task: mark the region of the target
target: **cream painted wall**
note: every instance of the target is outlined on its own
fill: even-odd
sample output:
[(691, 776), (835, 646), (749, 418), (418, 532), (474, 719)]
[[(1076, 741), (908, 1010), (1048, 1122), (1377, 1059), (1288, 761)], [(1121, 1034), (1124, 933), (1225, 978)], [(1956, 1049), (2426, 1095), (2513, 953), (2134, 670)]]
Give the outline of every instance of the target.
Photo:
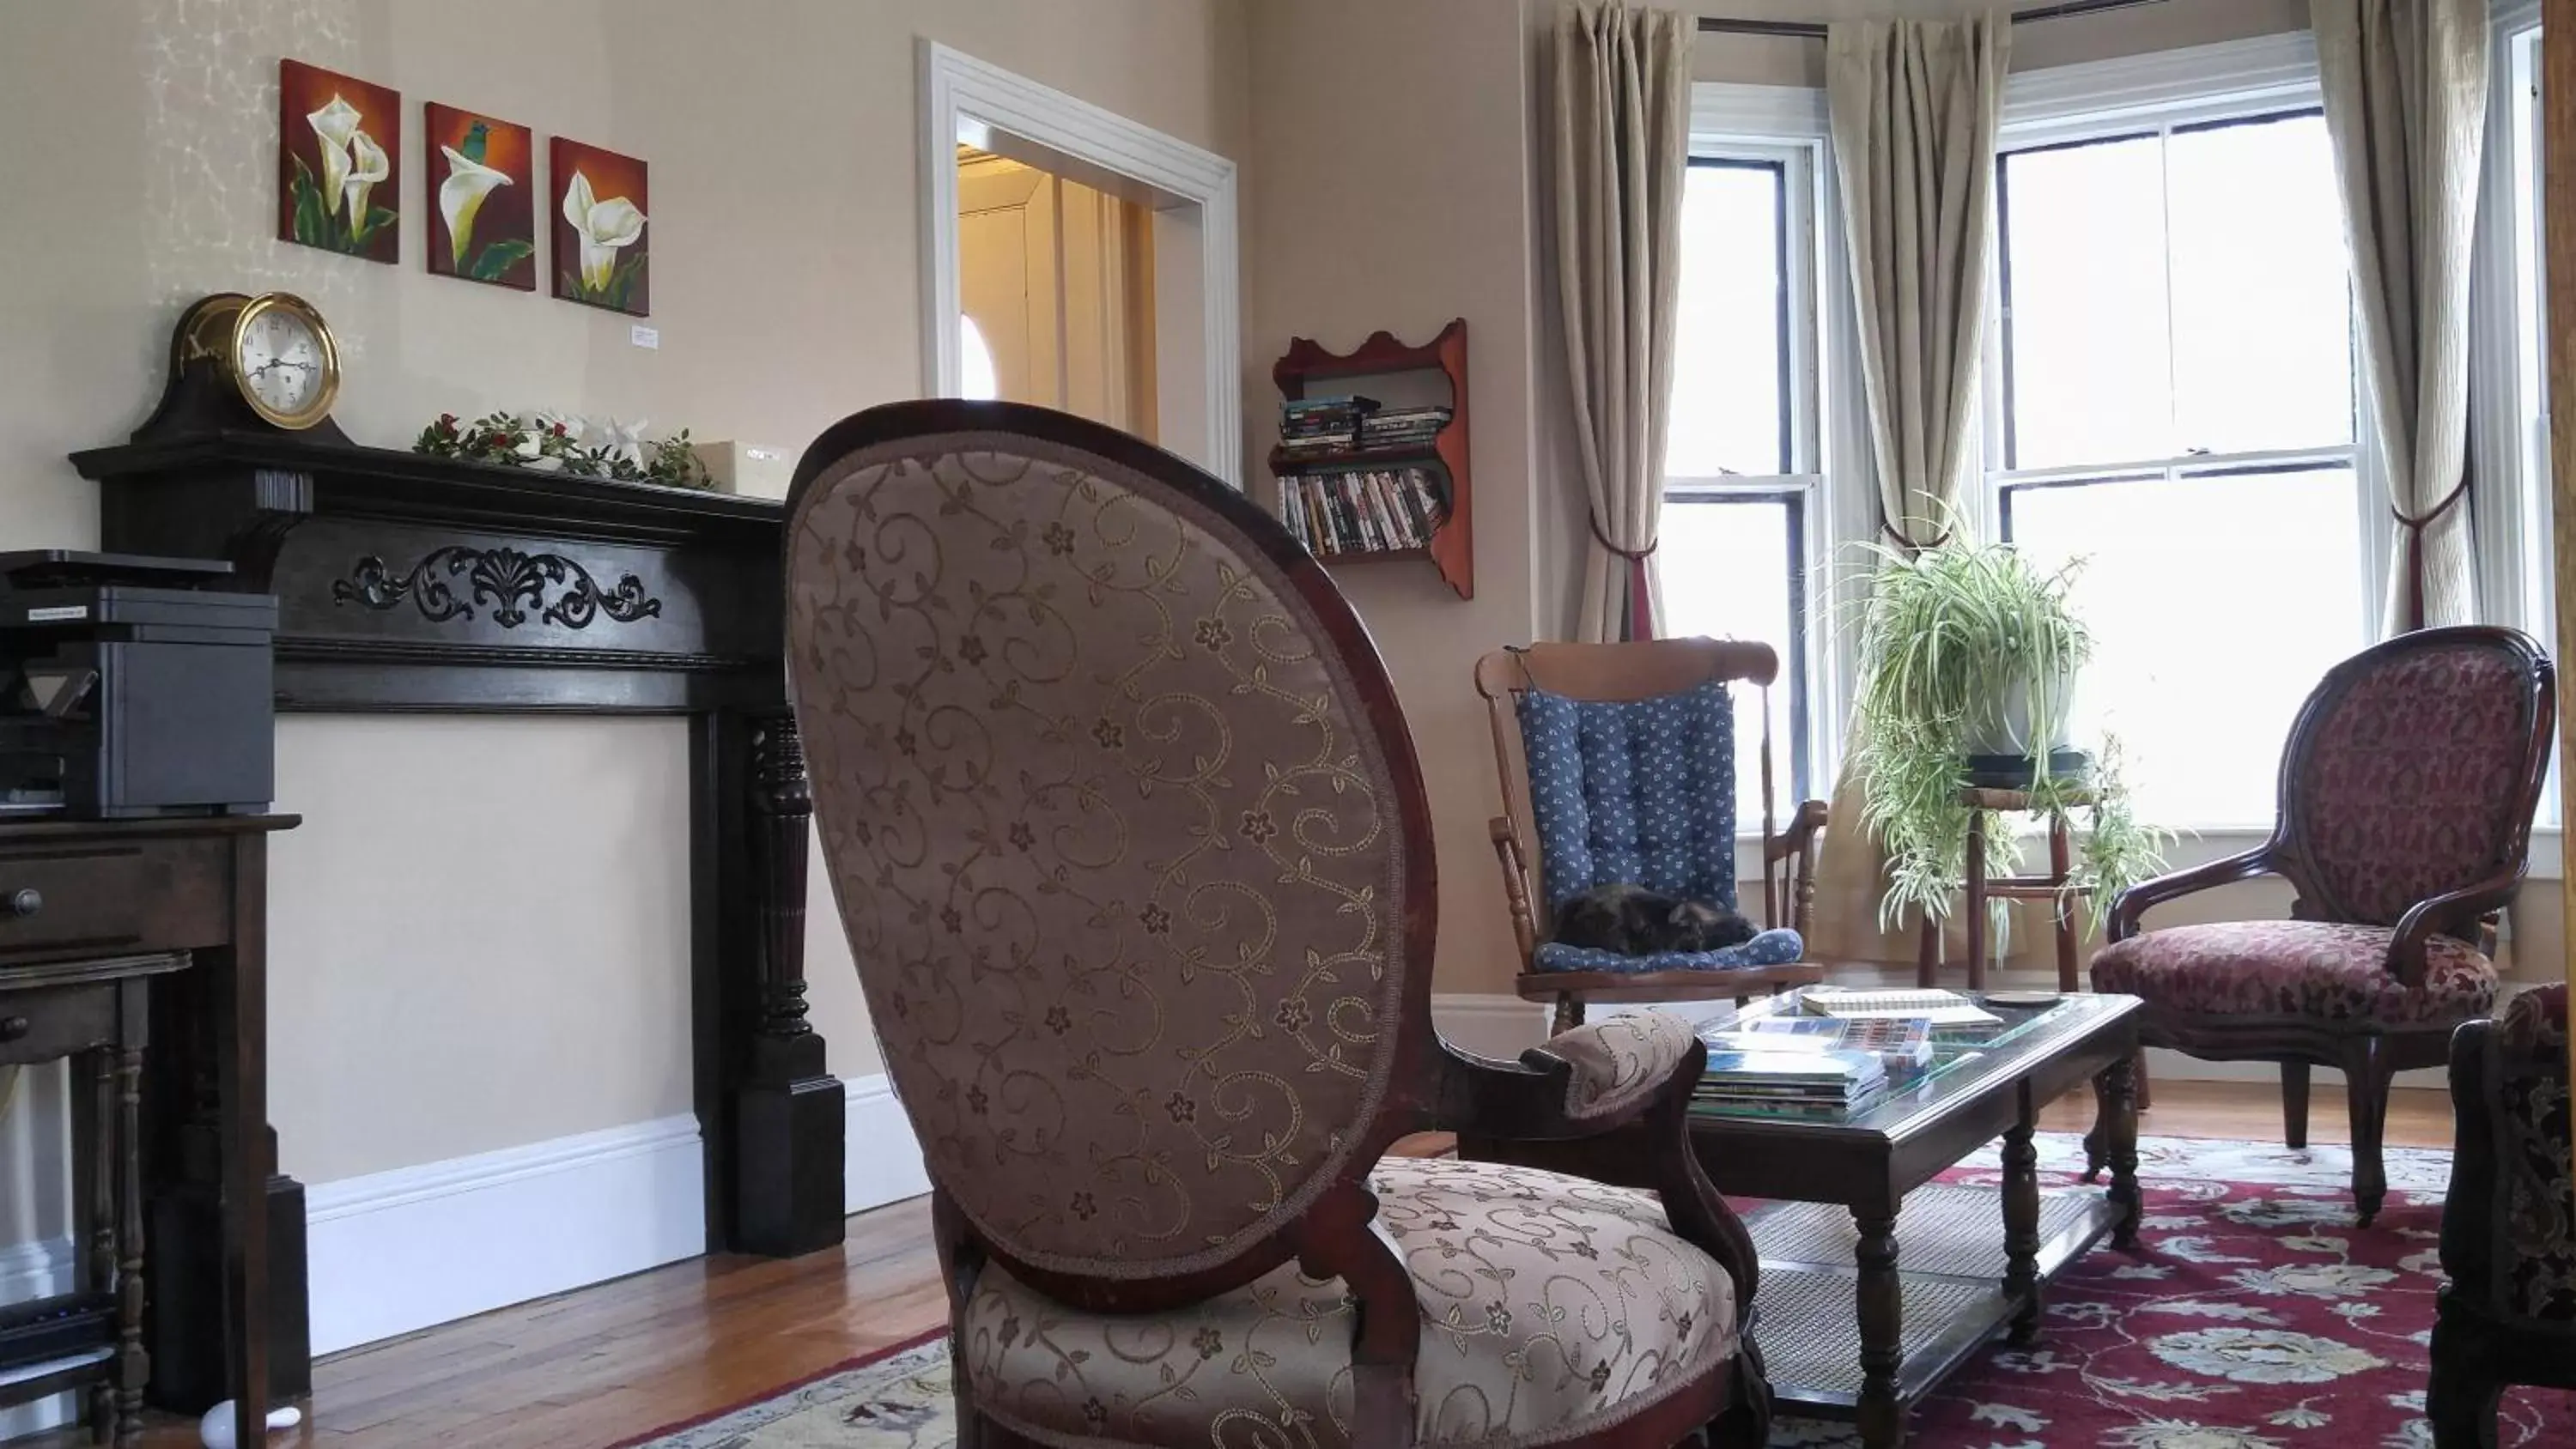
[[(1251, 458), (1262, 459), (1275, 439), (1278, 395), (1268, 368), (1296, 335), (1345, 351), (1379, 328), (1423, 342), (1455, 316), (1468, 322), (1477, 597), (1462, 603), (1426, 564), (1352, 567), (1335, 574), (1369, 626), (1392, 672), (1428, 777), (1441, 882), (1438, 990), (1504, 990), (1517, 965), (1485, 822), (1499, 807), (1486, 724), (1468, 672), (1483, 649), (1531, 637), (1536, 627), (1532, 528), (1535, 355), (1528, 135), (1531, 57), (1521, 0), (1294, 0), (1266, 0), (1252, 11), (1254, 134), (1247, 209), (1259, 262), (1247, 275), (1245, 418)], [(1259, 467), (1249, 470), (1264, 501), (1276, 502), (1274, 481)]]
[[(1232, 158), (1246, 151), (1245, 21), (1235, 0), (546, 0), (9, 0), (0, 13), (0, 378), (0, 547), (94, 543), (96, 497), (62, 455), (125, 436), (156, 397), (167, 330), (185, 302), (210, 290), (290, 288), (320, 305), (343, 339), (347, 379), (336, 416), (361, 443), (400, 447), (434, 413), (561, 407), (798, 448), (836, 417), (919, 389), (916, 37), (929, 36)], [(272, 891), (275, 1109), (285, 1169), (315, 1183), (686, 1111), (685, 728), (677, 722), (298, 717), (281, 723), (279, 803), (307, 821), (279, 843)], [(435, 98), (640, 155), (651, 163), (656, 351), (629, 346), (627, 319), (549, 299), (427, 276), (418, 106)], [(403, 264), (371, 265), (273, 241), (275, 67), (281, 54), (348, 71), (404, 91)], [(815, 1018), (843, 1075), (876, 1072), (879, 1062), (820, 869), (807, 934)], [(56, 1188), (33, 1167), (26, 1118), (54, 1114), (55, 1093), (34, 1080), (0, 1133), (0, 1244), (60, 1231)]]

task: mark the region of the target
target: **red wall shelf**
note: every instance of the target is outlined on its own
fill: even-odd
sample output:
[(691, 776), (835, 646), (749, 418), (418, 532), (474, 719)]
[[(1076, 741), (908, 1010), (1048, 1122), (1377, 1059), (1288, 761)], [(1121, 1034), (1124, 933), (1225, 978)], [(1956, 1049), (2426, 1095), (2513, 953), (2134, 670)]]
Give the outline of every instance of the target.
[(1468, 449), (1467, 329), (1463, 318), (1452, 320), (1429, 344), (1406, 345), (1384, 330), (1376, 331), (1350, 353), (1335, 354), (1310, 338), (1295, 338), (1273, 367), (1274, 380), (1286, 401), (1303, 400), (1313, 384), (1344, 378), (1428, 371), (1443, 372), (1449, 384), (1451, 417), (1428, 446), (1353, 449), (1347, 452), (1289, 457), (1274, 447), (1269, 459), (1272, 472), (1281, 479), (1374, 464), (1426, 464), (1436, 466), (1446, 491), (1447, 515), (1425, 548), (1318, 555), (1329, 565), (1427, 558), (1462, 600), (1474, 597), (1472, 489)]

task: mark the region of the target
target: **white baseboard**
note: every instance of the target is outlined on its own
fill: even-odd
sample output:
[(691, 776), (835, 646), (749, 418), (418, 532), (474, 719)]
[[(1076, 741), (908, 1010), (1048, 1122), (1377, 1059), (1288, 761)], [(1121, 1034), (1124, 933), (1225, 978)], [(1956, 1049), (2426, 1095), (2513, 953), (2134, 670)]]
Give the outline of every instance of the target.
[(855, 1213), (931, 1191), (918, 1141), (885, 1073), (844, 1080), (847, 1121), (845, 1180), (846, 1211)]
[(696, 1256), (705, 1250), (703, 1149), (695, 1116), (683, 1115), (313, 1186), (307, 1192), (312, 1348), (329, 1353)]
[[(73, 1240), (67, 1236), (0, 1247), (0, 1305), (24, 1302), (70, 1292), (76, 1287), (76, 1255)], [(75, 1396), (62, 1395), (0, 1410), (0, 1442), (71, 1423), (78, 1411)]]
[[(703, 1146), (696, 1117), (683, 1115), (316, 1186), (307, 1191), (314, 1352), (333, 1352), (694, 1257), (705, 1249)], [(845, 1203), (855, 1213), (930, 1190), (917, 1142), (884, 1074), (846, 1080)]]

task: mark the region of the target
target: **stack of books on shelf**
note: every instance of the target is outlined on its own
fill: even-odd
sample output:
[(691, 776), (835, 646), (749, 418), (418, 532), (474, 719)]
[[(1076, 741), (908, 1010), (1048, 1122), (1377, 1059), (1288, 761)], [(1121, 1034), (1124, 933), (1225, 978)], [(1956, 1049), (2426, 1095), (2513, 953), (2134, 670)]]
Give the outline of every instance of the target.
[(1451, 407), (1434, 405), (1392, 409), (1378, 409), (1359, 419), (1358, 444), (1364, 450), (1428, 447), (1453, 417)]
[(1280, 456), (1292, 461), (1327, 460), (1354, 453), (1427, 449), (1455, 414), (1449, 406), (1431, 405), (1386, 409), (1376, 399), (1355, 395), (1338, 395), (1283, 402), (1281, 412)]
[(1890, 1086), (1890, 1072), (1878, 1053), (1846, 1044), (1844, 1024), (1828, 1018), (1762, 1017), (1738, 1026), (1722, 1026), (1702, 1034), (1709, 1047), (1706, 1069), (1694, 1094), (1694, 1110), (1834, 1120), (1861, 1113), (1876, 1105)]
[(1432, 475), (1420, 468), (1382, 470), (1347, 470), (1285, 475), (1281, 480), (1281, 514), (1292, 535), (1318, 556), (1378, 553), (1425, 547), (1447, 515)]
[(1376, 399), (1353, 395), (1340, 395), (1282, 402), (1280, 453), (1291, 458), (1328, 457), (1355, 451), (1359, 445), (1361, 422), (1381, 407)]

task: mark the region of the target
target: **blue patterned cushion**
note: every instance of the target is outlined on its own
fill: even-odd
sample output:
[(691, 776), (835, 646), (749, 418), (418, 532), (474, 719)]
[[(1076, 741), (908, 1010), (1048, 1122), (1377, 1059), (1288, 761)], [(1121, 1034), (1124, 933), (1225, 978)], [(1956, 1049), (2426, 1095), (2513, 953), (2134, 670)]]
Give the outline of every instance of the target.
[(1680, 970), (1730, 971), (1793, 963), (1803, 956), (1803, 941), (1798, 932), (1786, 929), (1765, 930), (1743, 944), (1708, 952), (1671, 952), (1637, 956), (1599, 949), (1552, 943), (1540, 944), (1534, 956), (1534, 966), (1541, 971), (1574, 971), (1635, 973)]
[(1565, 899), (1599, 885), (1624, 883), (1735, 909), (1735, 779), (1732, 703), (1723, 682), (1712, 681), (1683, 692), (1627, 702), (1579, 701), (1533, 688), (1520, 692), (1517, 705), (1529, 770), (1533, 818), (1542, 864), (1546, 922), (1552, 922)]

